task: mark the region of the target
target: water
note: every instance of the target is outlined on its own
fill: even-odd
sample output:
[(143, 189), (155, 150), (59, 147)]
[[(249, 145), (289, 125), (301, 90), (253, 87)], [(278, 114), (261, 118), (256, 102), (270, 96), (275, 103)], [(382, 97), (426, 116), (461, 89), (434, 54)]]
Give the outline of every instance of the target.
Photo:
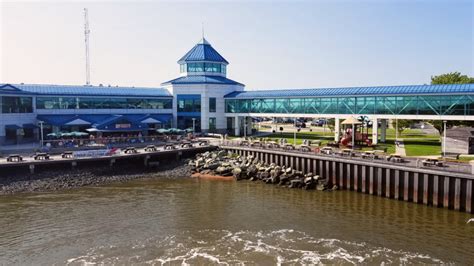
[(89, 263), (119, 264), (182, 264), (227, 264), (249, 263), (265, 264), (334, 263), (338, 264), (359, 263), (373, 264), (388, 263), (453, 263), (474, 264), (474, 225), (465, 223), (472, 215), (442, 209), (438, 209), (346, 191), (328, 192), (293, 190), (252, 182), (207, 181), (187, 179), (183, 180), (143, 180), (98, 187), (91, 187), (61, 192), (7, 196), (0, 197), (0, 264), (14, 264), (31, 265), (60, 264), (79, 265)]

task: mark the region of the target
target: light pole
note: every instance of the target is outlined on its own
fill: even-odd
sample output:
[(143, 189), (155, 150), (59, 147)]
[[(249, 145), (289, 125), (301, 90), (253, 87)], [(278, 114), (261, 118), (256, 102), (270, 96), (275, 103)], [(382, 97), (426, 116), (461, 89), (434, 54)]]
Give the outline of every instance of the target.
[(246, 139), (247, 135), (247, 118), (245, 115), (244, 120), (244, 139)]
[(444, 125), (442, 126), (444, 127), (443, 130), (443, 157), (446, 157), (446, 126), (447, 122), (445, 119), (443, 122)]
[(43, 127), (44, 121), (38, 121), (38, 122), (40, 125), (40, 135), (41, 141), (40, 145), (42, 149), (43, 146), (44, 140), (43, 130)]
[(296, 124), (296, 117), (294, 120), (294, 144), (296, 147), (296, 133), (297, 129)]
[(354, 117), (352, 120), (352, 135), (351, 133), (352, 137), (352, 141), (351, 139), (352, 143), (352, 147), (351, 145), (352, 150), (354, 150), (355, 142), (355, 132), (356, 134), (354, 126), (355, 125), (354, 122)]
[(396, 117), (396, 137), (395, 141), (398, 141), (398, 120)]
[(192, 118), (193, 126), (193, 136), (195, 133), (195, 124), (196, 118)]

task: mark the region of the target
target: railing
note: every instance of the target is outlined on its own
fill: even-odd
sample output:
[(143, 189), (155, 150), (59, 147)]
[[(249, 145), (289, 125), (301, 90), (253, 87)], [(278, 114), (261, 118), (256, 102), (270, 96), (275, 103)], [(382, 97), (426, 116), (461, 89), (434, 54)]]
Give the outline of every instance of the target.
[(135, 137), (113, 137), (91, 138), (70, 138), (64, 139), (44, 140), (42, 145), (45, 150), (57, 148), (75, 148), (88, 147), (92, 148), (97, 147), (108, 147), (112, 146), (133, 145), (144, 144), (142, 145), (152, 144), (165, 143), (164, 142), (183, 139), (183, 137), (179, 136), (144, 136), (140, 137), (139, 136)]
[[(266, 151), (276, 151), (308, 155), (314, 155), (332, 158), (341, 158), (366, 162), (379, 162), (388, 163), (383, 159), (377, 159), (374, 157), (361, 159), (361, 152), (357, 151), (353, 151), (349, 154), (344, 155), (339, 152), (335, 152), (337, 149), (328, 154), (321, 152), (321, 147), (314, 147), (309, 151), (304, 151), (298, 148), (301, 146), (294, 146), (294, 149), (287, 149), (279, 144), (279, 147), (268, 147), (268, 143), (262, 142), (258, 145), (249, 141), (249, 145), (242, 145), (242, 140), (225, 140), (221, 142), (223, 146), (243, 148)], [(421, 158), (417, 158), (403, 157), (404, 163), (396, 163), (397, 165), (420, 169), (426, 169), (444, 171), (467, 174), (474, 174), (474, 169), (470, 164), (464, 163), (449, 162), (443, 161), (445, 167), (431, 166), (423, 166)], [(387, 154), (383, 153), (379, 157), (389, 156)]]

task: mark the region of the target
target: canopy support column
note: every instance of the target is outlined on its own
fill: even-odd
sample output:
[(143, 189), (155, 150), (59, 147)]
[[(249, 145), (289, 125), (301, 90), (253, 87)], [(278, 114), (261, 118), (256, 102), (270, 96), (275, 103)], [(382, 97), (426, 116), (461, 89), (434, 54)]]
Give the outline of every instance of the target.
[(381, 133), (380, 142), (385, 143), (386, 141), (386, 135), (387, 123), (387, 119), (382, 119), (381, 122)]
[(374, 145), (378, 144), (378, 122), (377, 118), (373, 118), (372, 121), (372, 144)]
[(336, 117), (338, 118), (335, 118), (335, 133), (334, 140), (337, 142), (339, 142), (340, 136), (340, 118)]
[(240, 125), (239, 120), (240, 120), (238, 116), (234, 116), (236, 117), (233, 117), (234, 123), (234, 135), (236, 136), (240, 136)]

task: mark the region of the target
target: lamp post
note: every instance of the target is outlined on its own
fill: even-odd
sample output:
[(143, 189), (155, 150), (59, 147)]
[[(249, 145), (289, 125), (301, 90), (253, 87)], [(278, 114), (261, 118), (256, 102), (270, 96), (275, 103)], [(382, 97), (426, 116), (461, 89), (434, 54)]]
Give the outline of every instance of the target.
[(352, 143), (352, 147), (351, 145), (352, 150), (354, 150), (355, 142), (355, 132), (356, 134), (354, 126), (355, 125), (354, 122), (354, 117), (352, 120), (352, 135), (351, 133), (352, 137), (352, 141), (351, 139)]
[(244, 120), (244, 139), (246, 139), (247, 135), (247, 118), (245, 115)]
[(443, 157), (446, 157), (446, 126), (447, 122), (445, 119), (443, 122)]
[(396, 117), (396, 137), (395, 141), (398, 141), (398, 120)]
[(297, 129), (296, 124), (296, 117), (294, 120), (294, 144), (296, 147), (296, 133)]
[(196, 118), (193, 117), (192, 119), (193, 125), (193, 136), (195, 133), (195, 124)]
[(42, 149), (43, 146), (44, 140), (43, 130), (43, 127), (44, 121), (38, 121), (38, 122), (40, 125), (40, 135), (41, 141), (40, 145)]

